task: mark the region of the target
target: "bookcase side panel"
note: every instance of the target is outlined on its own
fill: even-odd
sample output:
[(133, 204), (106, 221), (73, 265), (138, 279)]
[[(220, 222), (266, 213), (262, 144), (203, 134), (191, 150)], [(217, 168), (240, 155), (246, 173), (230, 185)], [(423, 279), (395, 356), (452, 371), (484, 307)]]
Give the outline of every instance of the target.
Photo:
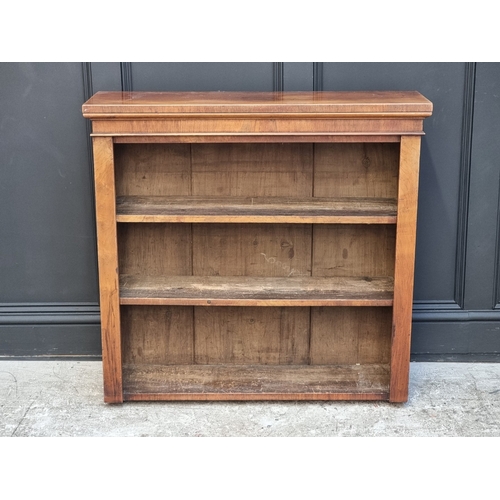
[(96, 211), (100, 301), (102, 348), (104, 384), (104, 397), (106, 402), (123, 402), (120, 316), (117, 238), (116, 217), (116, 204), (114, 170), (113, 144), (111, 138), (103, 138), (95, 137), (93, 141)]
[(405, 402), (408, 397), (409, 367), (410, 354), (415, 255), (418, 188), (420, 151), (420, 137), (401, 137), (400, 171), (395, 264), (394, 293), (394, 308), (392, 332), (390, 395), (390, 402)]

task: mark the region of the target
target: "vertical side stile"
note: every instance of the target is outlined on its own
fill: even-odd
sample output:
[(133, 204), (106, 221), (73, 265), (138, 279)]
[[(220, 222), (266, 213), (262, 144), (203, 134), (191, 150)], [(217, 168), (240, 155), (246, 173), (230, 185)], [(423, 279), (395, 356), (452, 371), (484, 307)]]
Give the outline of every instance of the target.
[(411, 342), (412, 312), (416, 233), (420, 146), (420, 136), (402, 136), (400, 150), (400, 170), (399, 175), (397, 229), (396, 241), (392, 338), (390, 388), (390, 402), (406, 402), (408, 397), (409, 367)]
[(114, 172), (113, 142), (111, 137), (93, 137), (93, 143), (96, 201), (96, 210), (100, 299), (102, 348), (104, 385), (104, 401), (110, 403), (119, 403), (123, 401), (120, 323), (119, 286), (116, 213), (115, 177)]

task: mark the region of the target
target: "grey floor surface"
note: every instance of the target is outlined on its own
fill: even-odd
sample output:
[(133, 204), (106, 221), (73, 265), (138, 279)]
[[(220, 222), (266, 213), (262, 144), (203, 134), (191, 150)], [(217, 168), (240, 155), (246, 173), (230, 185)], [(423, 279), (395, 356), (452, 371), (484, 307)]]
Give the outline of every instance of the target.
[(0, 361), (0, 436), (273, 436), (500, 436), (500, 363), (411, 363), (410, 401), (399, 406), (383, 402), (176, 402), (126, 403), (122, 405), (106, 405), (102, 399), (102, 367), (99, 361), (8, 361)]

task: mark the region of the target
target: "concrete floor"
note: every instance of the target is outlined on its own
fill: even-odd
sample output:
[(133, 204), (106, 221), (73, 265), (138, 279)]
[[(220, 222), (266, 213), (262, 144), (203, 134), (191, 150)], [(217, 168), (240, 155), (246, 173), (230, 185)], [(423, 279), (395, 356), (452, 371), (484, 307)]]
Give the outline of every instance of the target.
[(105, 405), (102, 400), (102, 369), (100, 361), (0, 361), (0, 436), (288, 436), (500, 436), (500, 363), (411, 363), (410, 401), (403, 405), (375, 402), (189, 402), (126, 403), (122, 405)]

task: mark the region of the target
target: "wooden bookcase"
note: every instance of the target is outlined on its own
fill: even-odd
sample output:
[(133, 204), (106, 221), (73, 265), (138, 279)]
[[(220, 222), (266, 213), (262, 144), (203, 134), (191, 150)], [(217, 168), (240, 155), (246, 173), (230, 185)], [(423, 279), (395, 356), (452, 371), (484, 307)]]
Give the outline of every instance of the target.
[(99, 92), (83, 105), (83, 116), (92, 120), (93, 135), (105, 402), (144, 400), (228, 400), (343, 399), (407, 401), (408, 389), (419, 157), (424, 118), (431, 115), (432, 103), (416, 92), (177, 93)]

